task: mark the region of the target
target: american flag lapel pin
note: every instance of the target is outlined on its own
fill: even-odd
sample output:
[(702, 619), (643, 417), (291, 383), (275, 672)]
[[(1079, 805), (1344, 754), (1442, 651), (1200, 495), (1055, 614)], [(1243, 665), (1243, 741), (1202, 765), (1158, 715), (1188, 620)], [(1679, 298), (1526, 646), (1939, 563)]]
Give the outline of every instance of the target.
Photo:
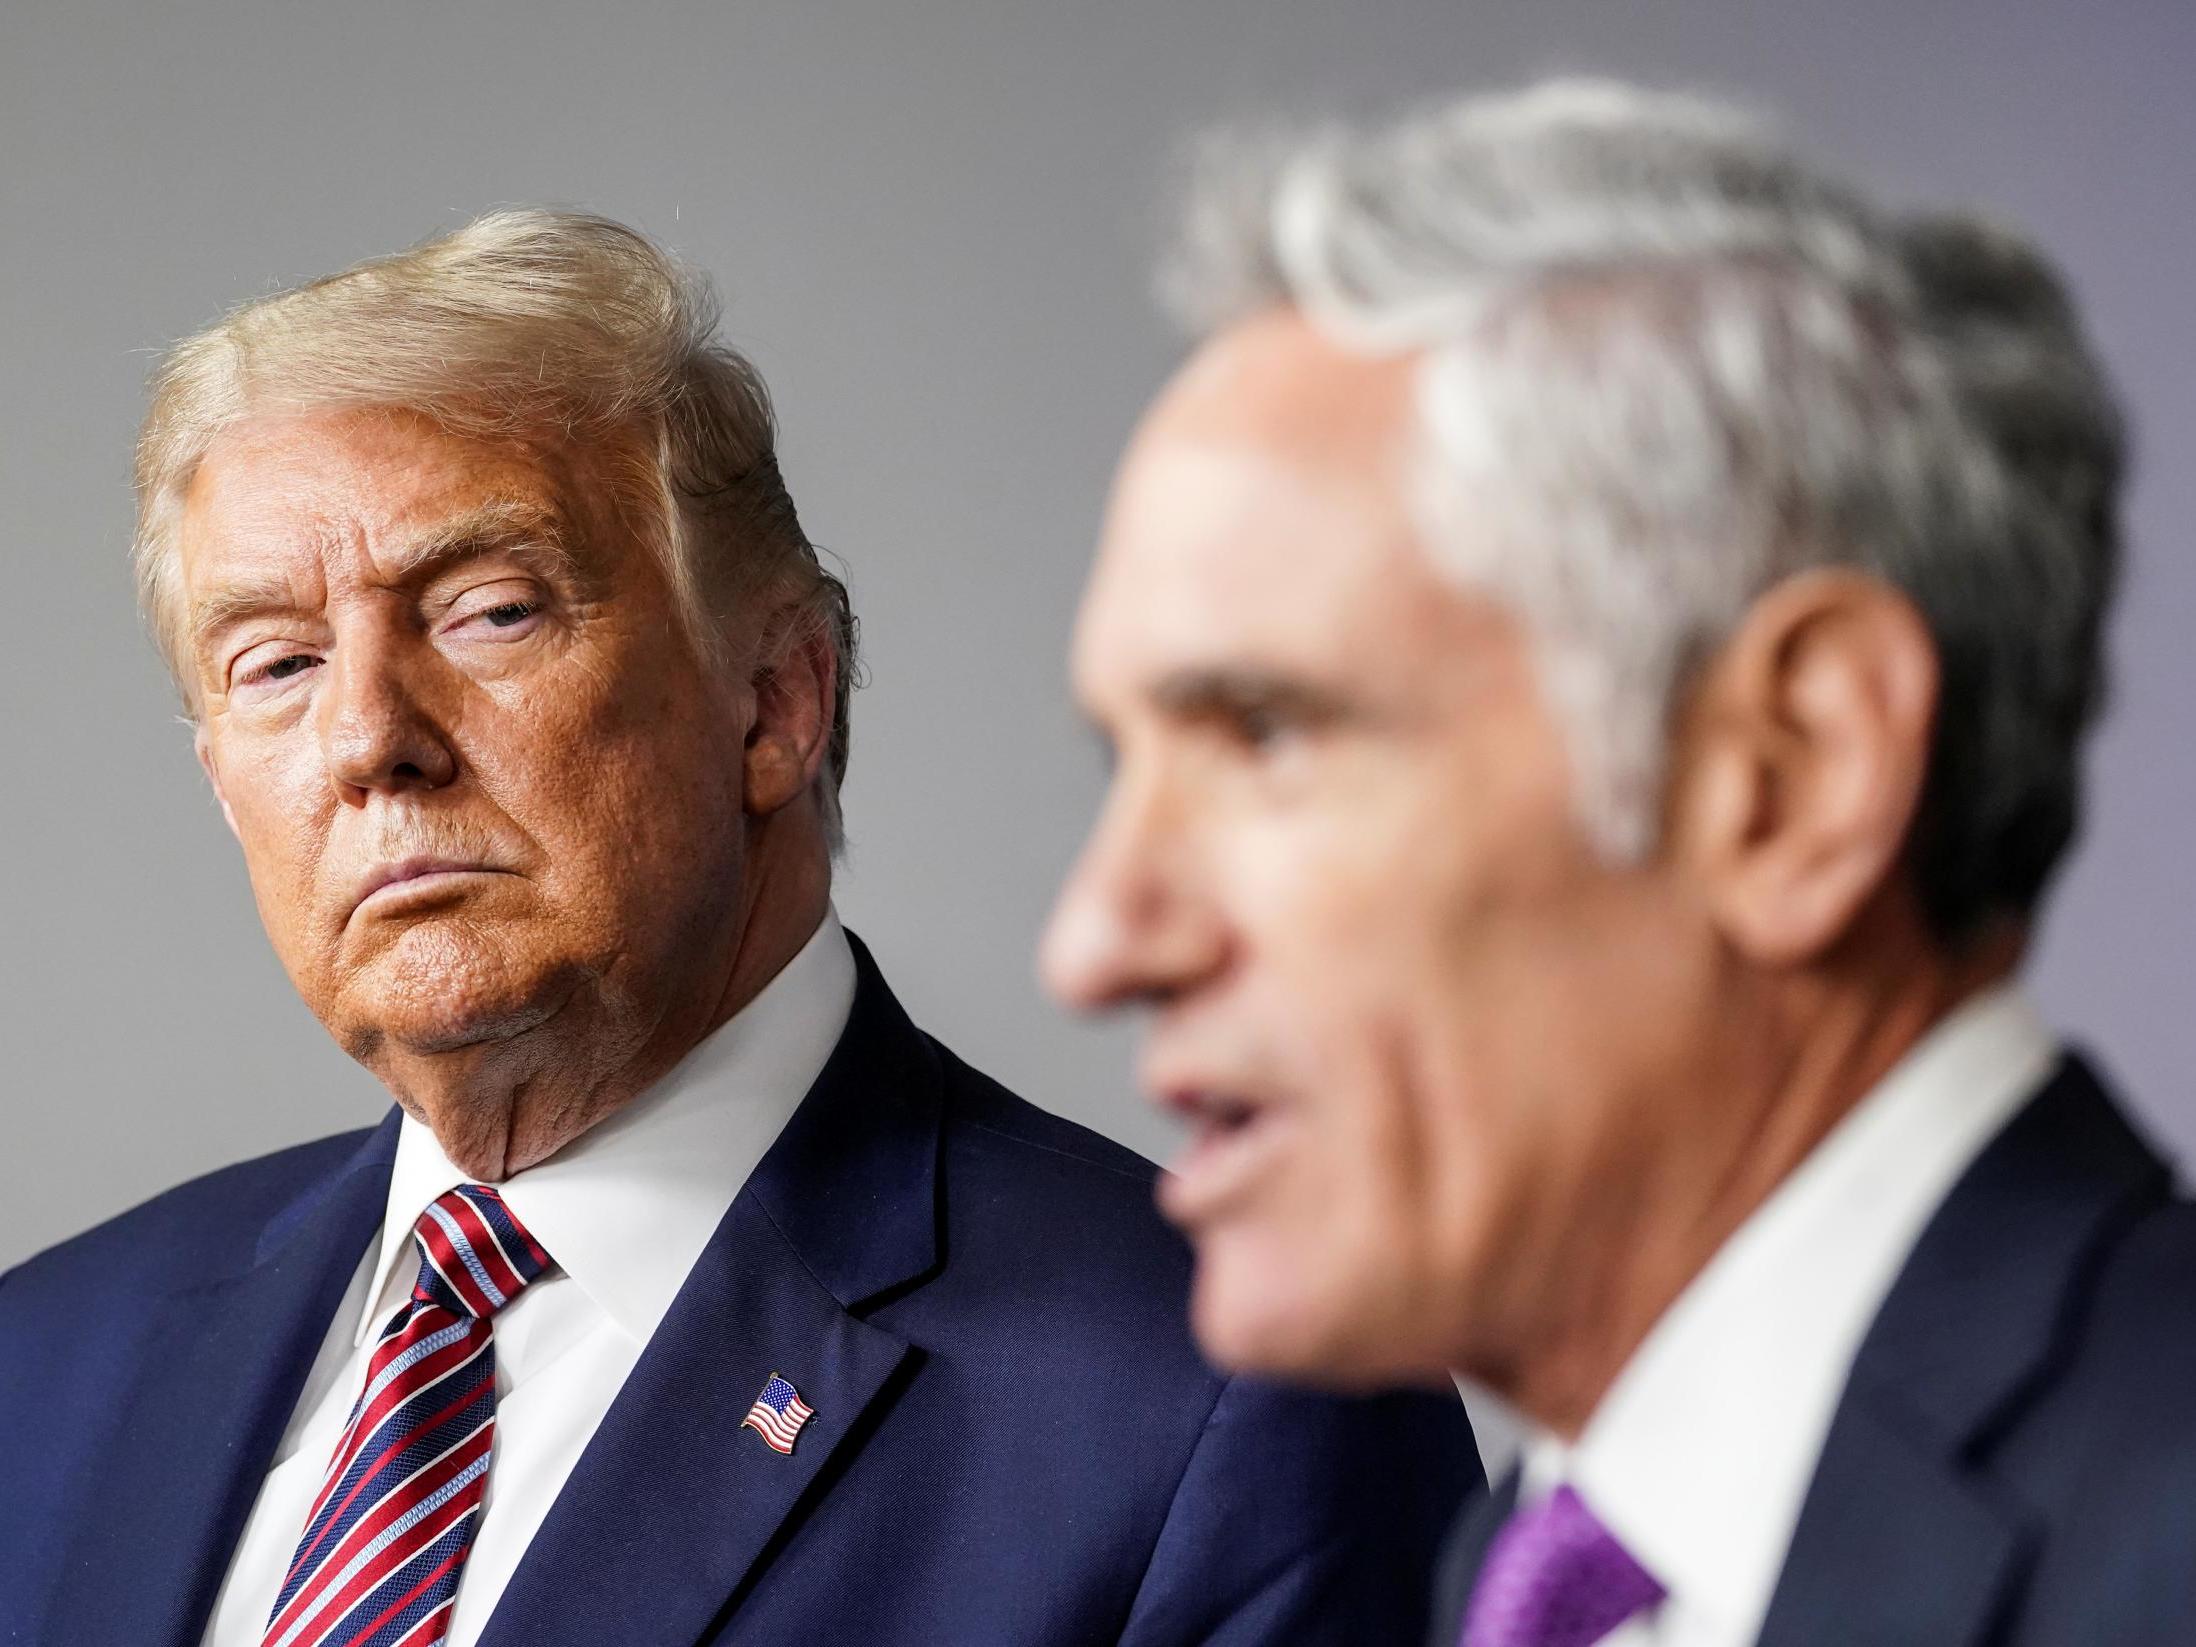
[(790, 1455), (804, 1426), (814, 1415), (814, 1409), (802, 1400), (796, 1388), (780, 1374), (774, 1372), (742, 1421), (742, 1426), (755, 1429), (767, 1445), (780, 1454)]

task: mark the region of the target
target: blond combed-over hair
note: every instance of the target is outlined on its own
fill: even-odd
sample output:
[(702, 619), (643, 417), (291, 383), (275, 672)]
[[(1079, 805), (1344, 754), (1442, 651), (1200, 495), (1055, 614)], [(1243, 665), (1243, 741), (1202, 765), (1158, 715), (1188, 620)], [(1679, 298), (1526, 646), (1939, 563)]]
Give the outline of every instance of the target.
[(724, 658), (735, 613), (772, 619), (747, 626), (749, 644), (765, 652), (821, 637), (837, 659), (832, 725), (820, 801), (833, 846), (840, 841), (838, 791), (846, 770), (858, 631), (843, 583), (822, 566), (777, 468), (775, 418), (764, 382), (750, 361), (715, 338), (718, 307), (709, 283), (636, 231), (592, 213), (528, 208), (496, 210), (409, 249), (246, 304), (174, 346), (160, 362), (137, 446), (135, 568), (143, 613), (194, 719), (199, 707), (178, 566), (179, 515), (194, 474), (220, 432), (247, 416), (355, 407), (412, 410), (457, 433), (490, 438), (555, 434), (599, 453), (621, 509), (663, 563), (691, 638), (706, 657)]

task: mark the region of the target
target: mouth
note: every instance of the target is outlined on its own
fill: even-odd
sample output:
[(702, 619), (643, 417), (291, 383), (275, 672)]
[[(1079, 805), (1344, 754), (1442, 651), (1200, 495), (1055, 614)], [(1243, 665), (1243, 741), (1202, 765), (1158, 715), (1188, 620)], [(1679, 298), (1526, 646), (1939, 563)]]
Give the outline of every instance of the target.
[(1187, 1146), (1171, 1163), (1158, 1193), (1162, 1211), (1174, 1222), (1188, 1228), (1223, 1216), (1255, 1189), (1286, 1142), (1287, 1123), (1285, 1107), (1259, 1097), (1199, 1087), (1173, 1087), (1160, 1092), (1158, 1103), (1185, 1123), (1191, 1132)]
[(353, 916), (370, 910), (377, 913), (462, 891), (467, 882), (478, 877), (509, 873), (496, 867), (476, 861), (426, 856), (420, 856), (376, 864), (361, 878), (354, 890)]

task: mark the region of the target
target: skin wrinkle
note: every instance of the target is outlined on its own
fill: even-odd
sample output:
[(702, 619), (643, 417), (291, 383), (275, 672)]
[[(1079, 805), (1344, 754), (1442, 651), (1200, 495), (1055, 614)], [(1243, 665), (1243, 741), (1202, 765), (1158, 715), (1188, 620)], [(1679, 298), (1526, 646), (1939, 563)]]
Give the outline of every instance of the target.
[(1046, 982), (1071, 1006), (1145, 1008), (1144, 1085), (1210, 1115), (1160, 1195), (1199, 1252), (1192, 1318), (1205, 1351), (1224, 1367), (1354, 1388), (1463, 1371), (1560, 1434), (1575, 1434), (1650, 1327), (1733, 1231), (1935, 1021), (2018, 962), (2020, 932), (1950, 952), (1934, 938), (1904, 856), (1934, 725), (1934, 642), (1903, 594), (1859, 573), (1802, 573), (1764, 593), (1692, 673), (1669, 742), (1660, 845), (1644, 862), (1611, 861), (1580, 824), (1568, 743), (1546, 697), (1534, 639), (1493, 596), (1444, 574), (1421, 544), (1399, 455), (1412, 451), (1413, 359), (1350, 355), (1297, 314), (1276, 309), (1212, 339), (1157, 400), (1125, 456), (1076, 631), (1075, 691), (1114, 753), (1110, 790), (1045, 936)]
[[(600, 455), (547, 437), (495, 439), (457, 434), (404, 412), (351, 410), (248, 418), (215, 440), (186, 497), (181, 542), (184, 593), (196, 604), (217, 589), (284, 587), (306, 621), (244, 631), (293, 673), (232, 683), (202, 664), (200, 754), (246, 857), (263, 920), (290, 977), (323, 1024), (472, 1175), (492, 1181), (533, 1164), (621, 1107), (742, 1006), (806, 940), (826, 909), (830, 869), (812, 784), (822, 763), (834, 687), (829, 650), (796, 650), (764, 691), (687, 644), (660, 561), (601, 504)], [(354, 886), (370, 865), (425, 853), (502, 870), (395, 889), (354, 910)], [(762, 610), (732, 620), (739, 632), (772, 616)]]
[[(565, 531), (559, 514), (518, 500), (490, 500), (448, 521), (438, 523), (409, 543), (394, 547), (387, 557), (389, 577), (396, 582), (423, 582), (468, 557), (502, 552), (522, 561), (541, 559), (576, 582), (580, 564), (564, 541)], [(214, 589), (193, 602), (188, 625), (192, 654), (202, 670), (209, 666), (214, 648), (226, 629), (255, 617), (302, 616), (309, 609), (291, 604), (291, 588), (281, 578), (245, 579)]]

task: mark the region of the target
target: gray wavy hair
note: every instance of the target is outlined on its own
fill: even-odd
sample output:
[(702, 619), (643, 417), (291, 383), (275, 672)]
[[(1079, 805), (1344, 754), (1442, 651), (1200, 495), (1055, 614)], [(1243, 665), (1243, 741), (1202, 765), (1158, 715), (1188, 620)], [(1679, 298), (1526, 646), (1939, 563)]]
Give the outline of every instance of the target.
[(245, 305), (171, 349), (158, 367), (136, 454), (137, 527), (134, 554), (141, 606), (190, 713), (198, 714), (197, 680), (186, 648), (176, 544), (183, 499), (206, 452), (223, 429), (251, 413), (381, 405), (417, 411), (458, 432), (490, 436), (556, 432), (592, 447), (605, 459), (620, 504), (665, 567), (689, 636), (706, 657), (726, 656), (726, 616), (747, 610), (779, 616), (752, 644), (763, 651), (822, 636), (837, 658), (837, 692), (819, 803), (833, 849), (843, 838), (838, 796), (849, 756), (849, 702), (857, 671), (858, 630), (843, 583), (822, 566), (777, 467), (775, 415), (762, 379), (748, 360), (716, 339), (717, 305), (709, 283), (632, 229), (592, 214), (536, 209), (499, 210), (407, 250)]
[(1184, 233), (1161, 275), (1162, 295), (1193, 330), (1210, 331), (1272, 304), (1294, 305), (1339, 342), (1371, 352), (1418, 352), (1419, 510), (1429, 550), (1448, 569), (1510, 605), (1530, 631), (1577, 770), (1583, 820), (1606, 855), (1633, 862), (1654, 848), (1671, 719), (1690, 677), (1762, 592), (1804, 568), (1851, 565), (1897, 585), (1923, 614), (1941, 658), (1941, 705), (1910, 861), (1934, 927), (1950, 942), (2033, 909), (2078, 826), (2080, 742), (2103, 702), (2102, 626), (2117, 577), (2123, 433), (2112, 390), (2051, 264), (2016, 234), (1968, 216), (1890, 214), (1802, 160), (1768, 127), (1729, 106), (1602, 81), (1559, 81), (1433, 108), (1381, 129), (1214, 141), (1193, 169)]

